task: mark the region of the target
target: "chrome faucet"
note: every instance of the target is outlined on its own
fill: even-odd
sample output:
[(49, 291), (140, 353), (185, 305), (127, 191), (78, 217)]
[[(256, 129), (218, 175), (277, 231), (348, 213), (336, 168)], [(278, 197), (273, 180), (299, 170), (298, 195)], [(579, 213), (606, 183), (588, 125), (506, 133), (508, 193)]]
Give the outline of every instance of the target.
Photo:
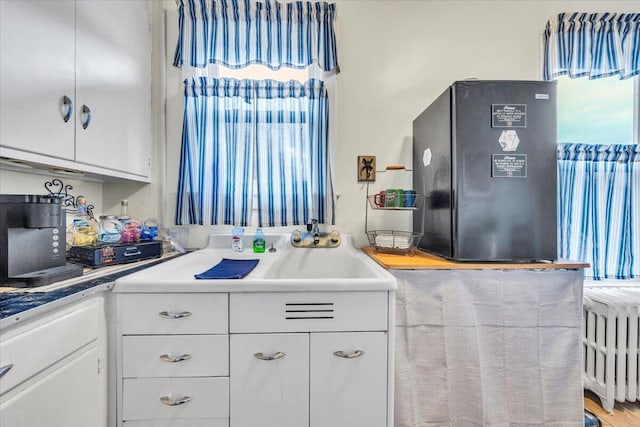
[(307, 229), (313, 238), (314, 245), (318, 245), (320, 241), (320, 232), (318, 224), (316, 219), (311, 219), (307, 225)]
[(341, 242), (340, 233), (336, 230), (334, 230), (330, 233), (320, 232), (319, 224), (317, 219), (310, 219), (306, 225), (306, 233), (295, 229), (291, 234), (291, 245), (298, 248), (334, 248), (340, 246)]

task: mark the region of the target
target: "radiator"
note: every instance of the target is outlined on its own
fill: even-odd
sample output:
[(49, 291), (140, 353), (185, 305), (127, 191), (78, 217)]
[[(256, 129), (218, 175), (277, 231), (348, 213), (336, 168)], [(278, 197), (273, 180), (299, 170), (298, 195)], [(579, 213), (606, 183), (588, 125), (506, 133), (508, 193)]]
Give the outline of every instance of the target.
[(583, 324), (584, 373), (583, 374), (584, 388), (593, 392), (600, 398), (603, 409), (612, 413), (615, 402), (633, 401), (640, 400), (639, 368), (640, 288), (624, 287), (595, 287), (584, 289)]

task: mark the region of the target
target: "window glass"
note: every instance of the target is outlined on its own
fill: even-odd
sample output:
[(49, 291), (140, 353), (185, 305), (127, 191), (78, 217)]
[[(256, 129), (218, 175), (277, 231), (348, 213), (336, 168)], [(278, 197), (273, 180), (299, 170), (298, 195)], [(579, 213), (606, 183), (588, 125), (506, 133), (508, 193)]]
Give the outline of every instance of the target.
[(558, 143), (615, 144), (632, 144), (636, 142), (634, 138), (634, 125), (634, 109), (638, 109), (634, 93), (634, 79), (620, 80), (616, 78), (607, 78), (592, 80), (585, 78), (571, 79), (562, 75), (558, 80)]
[(219, 66), (218, 75), (220, 77), (243, 79), (259, 80), (270, 79), (280, 81), (284, 81), (295, 80), (301, 82), (306, 82), (309, 78), (309, 68), (297, 69), (283, 67), (278, 70), (273, 70), (262, 65), (251, 65), (246, 67), (238, 69), (231, 69), (223, 66)]

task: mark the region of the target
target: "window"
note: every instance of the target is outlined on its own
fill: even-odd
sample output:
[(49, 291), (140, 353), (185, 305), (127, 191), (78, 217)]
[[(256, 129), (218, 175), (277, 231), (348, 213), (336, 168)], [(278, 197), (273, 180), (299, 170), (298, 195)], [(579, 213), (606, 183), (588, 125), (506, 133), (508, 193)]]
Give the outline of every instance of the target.
[(636, 261), (640, 248), (640, 235), (637, 231), (640, 218), (640, 171), (638, 167), (640, 156), (638, 118), (640, 112), (638, 98), (639, 77), (623, 80), (612, 77), (594, 80), (583, 78), (571, 79), (562, 75), (558, 80), (558, 214), (559, 257), (589, 262), (590, 267), (585, 270), (586, 278), (595, 280), (610, 279), (631, 279), (640, 277), (640, 264)]
[(179, 30), (174, 65), (182, 68), (185, 88), (185, 109), (176, 211), (176, 224), (250, 224), (256, 200), (259, 226), (300, 225), (315, 217), (320, 222), (333, 223), (333, 189), (330, 165), (328, 136), (329, 132), (330, 87), (338, 70), (335, 30), (335, 3), (263, 0), (255, 2), (231, 2), (178, 0)]
[[(267, 67), (258, 64), (254, 64), (243, 68), (233, 69), (222, 66), (218, 66), (216, 72), (218, 77), (226, 78), (258, 80), (263, 80), (270, 79), (283, 82), (294, 80), (303, 83), (312, 78), (318, 76), (324, 81), (328, 93), (329, 127), (329, 141), (331, 141), (331, 135), (334, 135), (335, 129), (335, 75), (327, 75), (320, 70), (316, 65), (301, 69), (283, 67), (277, 70), (273, 70)], [(253, 192), (250, 224), (261, 224), (259, 213), (260, 202), (258, 196), (260, 192), (257, 169), (257, 165), (255, 163), (253, 173), (252, 192)], [(329, 143), (329, 149), (331, 150), (333, 144)]]
[(219, 66), (218, 71), (218, 77), (223, 77), (241, 79), (261, 80), (270, 79), (281, 81), (295, 80), (301, 82), (307, 81), (310, 77), (310, 72), (309, 67), (302, 69), (297, 69), (284, 67), (277, 70), (273, 70), (267, 67), (260, 65), (251, 65), (246, 67), (237, 69), (233, 69), (222, 66)]
[(592, 80), (585, 78), (572, 79), (566, 76), (560, 76), (558, 80), (558, 142), (565, 143), (605, 144), (637, 144), (639, 132), (638, 125), (638, 117), (640, 113), (638, 97), (640, 77), (623, 80), (615, 78), (607, 78)]
[(595, 280), (640, 278), (640, 161), (639, 128), (640, 104), (638, 99), (640, 68), (640, 13), (594, 13), (572, 12), (559, 14), (548, 21), (543, 36), (543, 78), (547, 80), (559, 79), (558, 101), (558, 256), (590, 263), (584, 275)]

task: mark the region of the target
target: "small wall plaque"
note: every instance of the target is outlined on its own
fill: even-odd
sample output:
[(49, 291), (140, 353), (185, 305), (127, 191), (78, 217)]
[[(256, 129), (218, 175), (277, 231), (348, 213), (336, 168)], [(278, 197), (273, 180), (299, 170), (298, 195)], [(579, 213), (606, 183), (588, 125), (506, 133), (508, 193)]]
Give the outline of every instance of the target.
[(357, 157), (358, 161), (358, 182), (371, 182), (375, 181), (376, 175), (376, 156), (368, 156), (365, 155)]

